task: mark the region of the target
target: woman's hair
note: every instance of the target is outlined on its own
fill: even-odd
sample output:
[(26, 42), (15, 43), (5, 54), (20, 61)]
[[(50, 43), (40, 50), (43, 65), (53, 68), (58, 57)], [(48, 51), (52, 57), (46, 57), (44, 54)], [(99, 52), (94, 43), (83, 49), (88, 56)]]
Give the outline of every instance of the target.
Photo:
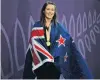
[(44, 12), (48, 4), (51, 4), (55, 6), (55, 12), (53, 17), (51, 21), (52, 23), (53, 21), (55, 26), (57, 21), (56, 19), (57, 15), (56, 10), (56, 6), (53, 2), (49, 1), (45, 3), (44, 4), (41, 10), (40, 21), (41, 25), (44, 26), (45, 26), (45, 13)]

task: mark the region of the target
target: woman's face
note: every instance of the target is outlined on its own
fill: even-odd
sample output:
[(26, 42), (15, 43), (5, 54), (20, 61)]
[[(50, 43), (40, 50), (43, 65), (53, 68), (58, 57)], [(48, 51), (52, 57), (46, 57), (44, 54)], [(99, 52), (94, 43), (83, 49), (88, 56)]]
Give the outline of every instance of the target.
[(55, 13), (55, 6), (51, 4), (48, 4), (46, 7), (45, 12), (44, 10), (45, 14), (45, 18), (53, 20), (52, 19)]

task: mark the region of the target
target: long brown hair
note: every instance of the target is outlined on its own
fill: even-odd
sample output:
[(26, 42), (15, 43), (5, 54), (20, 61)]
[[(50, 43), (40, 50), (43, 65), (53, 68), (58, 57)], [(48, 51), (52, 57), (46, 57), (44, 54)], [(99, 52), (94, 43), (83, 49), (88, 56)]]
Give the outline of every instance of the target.
[(49, 1), (45, 3), (44, 4), (41, 10), (40, 21), (41, 25), (44, 26), (45, 26), (45, 15), (44, 11), (45, 11), (47, 5), (50, 4), (54, 5), (55, 7), (55, 13), (52, 20), (50, 21), (55, 23), (54, 24), (55, 26), (57, 22), (56, 17), (57, 17), (56, 6), (53, 2)]

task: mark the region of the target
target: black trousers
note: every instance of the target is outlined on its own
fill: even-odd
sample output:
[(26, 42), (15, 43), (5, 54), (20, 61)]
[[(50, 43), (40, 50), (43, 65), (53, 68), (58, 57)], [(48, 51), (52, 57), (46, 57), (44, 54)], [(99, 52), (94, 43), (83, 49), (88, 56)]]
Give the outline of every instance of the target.
[[(60, 76), (60, 70), (57, 69), (55, 66), (54, 63), (46, 62), (46, 63), (44, 63), (45, 64), (40, 67), (38, 69), (34, 70), (34, 73), (32, 72), (32, 56), (30, 50), (28, 52), (26, 56), (25, 65), (24, 64), (23, 79), (34, 79), (36, 76), (38, 79), (59, 79)], [(54, 61), (57, 62), (57, 61)], [(56, 59), (55, 59), (56, 60)]]
[(35, 70), (34, 71), (37, 77), (37, 79), (59, 79), (60, 77), (60, 72), (55, 66), (53, 63), (47, 62), (48, 63), (44, 63), (44, 65)]

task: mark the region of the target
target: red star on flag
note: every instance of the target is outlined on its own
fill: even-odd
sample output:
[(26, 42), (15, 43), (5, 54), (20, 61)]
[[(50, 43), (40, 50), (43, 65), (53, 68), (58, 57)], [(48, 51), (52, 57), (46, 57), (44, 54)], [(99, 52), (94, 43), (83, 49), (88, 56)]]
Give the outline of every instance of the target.
[(56, 42), (60, 43), (58, 45), (58, 47), (62, 45), (66, 46), (65, 45), (65, 40), (67, 40), (60, 35), (60, 37)]

